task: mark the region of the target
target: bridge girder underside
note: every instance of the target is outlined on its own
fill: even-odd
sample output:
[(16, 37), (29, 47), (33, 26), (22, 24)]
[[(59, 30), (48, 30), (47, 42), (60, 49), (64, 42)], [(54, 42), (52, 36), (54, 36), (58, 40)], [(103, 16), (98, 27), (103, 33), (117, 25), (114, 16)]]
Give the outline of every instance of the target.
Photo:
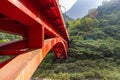
[[(69, 39), (63, 20), (60, 12), (59, 7), (56, 0), (11, 0), (0, 0), (0, 31), (10, 33), (19, 35), (23, 37), (23, 39), (18, 41), (14, 41), (0, 45), (0, 55), (3, 56), (10, 55), (8, 56), (13, 56), (12, 58), (1, 63), (0, 64), (0, 80), (29, 80), (32, 75), (37, 67), (43, 59), (48, 52), (52, 49), (57, 59), (58, 58), (65, 58), (67, 57), (68, 43)], [(11, 75), (11, 71), (13, 72)]]

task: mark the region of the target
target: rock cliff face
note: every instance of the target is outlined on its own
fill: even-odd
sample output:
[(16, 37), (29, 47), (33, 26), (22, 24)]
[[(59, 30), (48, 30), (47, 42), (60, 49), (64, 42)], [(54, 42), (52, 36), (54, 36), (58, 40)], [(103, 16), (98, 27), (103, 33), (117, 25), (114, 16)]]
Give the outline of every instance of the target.
[(87, 14), (89, 9), (96, 8), (100, 5), (101, 5), (103, 0), (77, 0), (77, 1), (69, 11), (67, 11), (67, 15), (74, 19), (79, 18), (81, 18)]

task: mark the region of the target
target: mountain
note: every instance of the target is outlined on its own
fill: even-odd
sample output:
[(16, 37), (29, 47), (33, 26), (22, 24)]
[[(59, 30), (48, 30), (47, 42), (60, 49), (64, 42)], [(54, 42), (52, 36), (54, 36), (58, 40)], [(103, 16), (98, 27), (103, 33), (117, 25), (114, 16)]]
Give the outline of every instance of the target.
[(72, 18), (74, 19), (83, 17), (84, 16), (87, 14), (89, 9), (96, 8), (100, 5), (101, 5), (101, 4), (103, 0), (77, 0), (77, 1), (70, 10), (68, 10), (66, 14)]
[(63, 17), (65, 22), (68, 21), (68, 20), (73, 22), (75, 20), (65, 14), (63, 14)]

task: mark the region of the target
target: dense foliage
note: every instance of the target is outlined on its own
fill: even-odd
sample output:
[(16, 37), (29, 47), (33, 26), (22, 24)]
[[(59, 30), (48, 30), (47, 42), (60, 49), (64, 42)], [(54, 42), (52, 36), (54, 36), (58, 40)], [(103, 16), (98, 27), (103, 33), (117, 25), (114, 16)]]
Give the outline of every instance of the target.
[(19, 40), (23, 38), (20, 36), (11, 34), (0, 32), (0, 44), (4, 43), (15, 40)]

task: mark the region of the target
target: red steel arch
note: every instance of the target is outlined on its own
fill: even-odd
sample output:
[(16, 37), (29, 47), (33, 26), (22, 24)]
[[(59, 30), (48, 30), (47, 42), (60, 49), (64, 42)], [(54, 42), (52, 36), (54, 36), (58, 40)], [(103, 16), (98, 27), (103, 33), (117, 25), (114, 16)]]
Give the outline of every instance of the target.
[[(69, 37), (63, 20), (62, 15), (59, 8), (58, 1), (56, 0), (0, 0), (0, 31), (6, 32), (9, 33), (21, 35), (23, 38), (23, 40), (9, 42), (2, 45), (0, 45), (0, 55), (4, 56), (6, 55), (10, 55), (15, 56), (10, 59), (5, 61), (5, 62), (0, 63), (0, 80), (29, 80), (32, 75), (36, 69), (37, 67), (49, 51), (52, 49), (57, 59), (58, 58), (67, 58), (67, 54)], [(11, 72), (12, 70), (12, 74)]]
[[(54, 45), (53, 49), (52, 49), (55, 54), (56, 58), (65, 58), (67, 57), (67, 49), (66, 47), (68, 47), (67, 44), (62, 41), (63, 42), (60, 42)], [(65, 56), (66, 56), (66, 57), (65, 57)]]

